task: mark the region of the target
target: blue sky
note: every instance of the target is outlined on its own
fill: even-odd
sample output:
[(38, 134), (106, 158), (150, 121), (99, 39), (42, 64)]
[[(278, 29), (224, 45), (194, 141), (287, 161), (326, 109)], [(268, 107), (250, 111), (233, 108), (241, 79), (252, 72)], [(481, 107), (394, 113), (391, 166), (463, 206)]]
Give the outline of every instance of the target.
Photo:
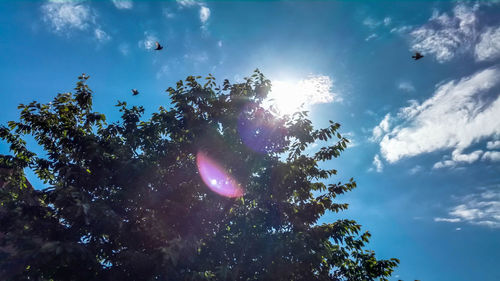
[[(282, 111), (287, 112), (304, 101), (316, 126), (326, 125), (330, 119), (342, 124), (342, 130), (354, 141), (341, 158), (326, 165), (338, 168), (340, 176), (332, 181), (355, 177), (359, 188), (341, 198), (351, 204), (347, 213), (325, 215), (324, 222), (341, 216), (355, 219), (374, 235), (369, 247), (381, 258), (397, 257), (402, 260), (392, 280), (500, 280), (500, 164), (500, 2), (412, 1), (318, 1), (257, 2), (141, 1), (0, 1), (0, 68), (1, 124), (18, 118), (17, 104), (33, 101), (49, 102), (57, 93), (71, 91), (78, 75), (84, 72), (90, 75), (89, 85), (95, 92), (95, 109), (108, 115), (112, 121), (119, 116), (114, 106), (118, 99), (144, 106), (149, 113), (169, 102), (165, 89), (189, 75), (206, 75), (210, 72), (221, 81), (226, 78), (236, 83), (258, 67), (276, 86), (273, 95)], [(160, 53), (151, 50), (152, 42), (159, 40), (165, 47)], [(417, 62), (410, 59), (413, 51), (420, 51), (425, 57)], [(1, 142), (0, 153), (8, 153), (8, 146)], [(133, 98), (131, 88), (137, 88), (141, 94)]]

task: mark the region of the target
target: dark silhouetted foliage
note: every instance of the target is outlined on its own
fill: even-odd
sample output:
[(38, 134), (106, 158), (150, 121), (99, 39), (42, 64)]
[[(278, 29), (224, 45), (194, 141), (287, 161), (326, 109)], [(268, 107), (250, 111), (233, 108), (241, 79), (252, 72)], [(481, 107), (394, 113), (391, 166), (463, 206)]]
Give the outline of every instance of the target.
[[(399, 260), (377, 260), (373, 251), (364, 250), (371, 234), (360, 231), (360, 225), (351, 220), (338, 220), (318, 225), (318, 219), (327, 211), (338, 212), (347, 208), (347, 204), (337, 203), (336, 196), (356, 188), (356, 183), (351, 179), (348, 183), (324, 184), (337, 171), (321, 169), (317, 163), (338, 157), (349, 142), (338, 133), (339, 124), (333, 122), (325, 129), (314, 129), (305, 111), (288, 116), (279, 116), (261, 106), (271, 87), (270, 81), (257, 71), (243, 83), (231, 84), (226, 80), (218, 87), (212, 75), (199, 83), (200, 77), (190, 77), (167, 90), (170, 100), (148, 119), (143, 117), (144, 109), (120, 101), (117, 106), (122, 114), (120, 121), (107, 124), (104, 114), (92, 111), (92, 92), (86, 84), (88, 76), (80, 76), (74, 93), (59, 94), (51, 103), (20, 105), (21, 115), (19, 122), (9, 122), (7, 127), (0, 127), (0, 138), (10, 144), (12, 155), (0, 157), (0, 164), (6, 173), (2, 173), (3, 186), (0, 191), (0, 260), (2, 280), (379, 280), (387, 280)], [(220, 163), (234, 179), (241, 183), (245, 195), (237, 198), (225, 198), (207, 188), (197, 172), (196, 153), (201, 150)], [(29, 167), (49, 188), (36, 190), (28, 184), (21, 171)], [(250, 142), (258, 140), (256, 148), (246, 144), (242, 137), (241, 128), (257, 129), (262, 125), (262, 136), (244, 134)], [(24, 139), (31, 134), (45, 153), (37, 155), (29, 150)], [(318, 140), (328, 140), (331, 146), (322, 148), (315, 153), (304, 153), (308, 146)]]

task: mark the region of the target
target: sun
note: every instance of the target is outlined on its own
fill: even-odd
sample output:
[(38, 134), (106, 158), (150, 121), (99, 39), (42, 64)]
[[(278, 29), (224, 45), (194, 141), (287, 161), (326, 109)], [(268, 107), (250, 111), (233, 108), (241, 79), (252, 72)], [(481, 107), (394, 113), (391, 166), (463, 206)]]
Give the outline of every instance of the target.
[(308, 78), (296, 81), (282, 81), (278, 80), (272, 81), (272, 87), (268, 97), (264, 104), (266, 106), (275, 108), (280, 115), (292, 114), (298, 111), (306, 110), (310, 110), (311, 106), (317, 104), (334, 102), (334, 100), (341, 101), (341, 100), (338, 96), (331, 92), (332, 86), (332, 80), (327, 76), (310, 76)]
[(306, 104), (305, 96), (303, 95), (300, 87), (298, 87), (297, 83), (280, 81), (272, 81), (272, 89), (265, 103), (266, 105), (271, 106), (278, 110), (278, 113), (281, 115), (292, 114), (300, 110), (302, 106)]

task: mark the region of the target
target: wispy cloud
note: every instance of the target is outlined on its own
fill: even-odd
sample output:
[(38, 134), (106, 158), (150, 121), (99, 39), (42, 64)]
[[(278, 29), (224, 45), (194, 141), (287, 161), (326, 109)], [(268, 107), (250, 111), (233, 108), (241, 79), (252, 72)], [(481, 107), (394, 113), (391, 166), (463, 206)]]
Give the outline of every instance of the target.
[(48, 1), (41, 6), (44, 21), (50, 24), (53, 31), (59, 33), (68, 32), (75, 29), (78, 30), (86, 30), (95, 20), (95, 16), (94, 14), (86, 3), (79, 1)]
[(443, 160), (438, 162), (433, 165), (433, 169), (438, 169), (450, 167), (455, 167), (457, 163), (455, 161), (451, 160)]
[(403, 25), (401, 26), (395, 27), (390, 30), (391, 33), (403, 34), (406, 33), (412, 29), (412, 26), (407, 25)]
[(465, 4), (458, 4), (453, 11), (453, 15), (449, 15), (445, 13), (441, 14), (435, 11), (427, 24), (412, 31), (411, 36), (413, 37), (412, 50), (434, 55), (439, 62), (447, 61), (451, 59), (458, 53), (463, 53), (471, 47), (476, 36), (476, 27), (478, 20), (475, 14), (479, 6), (475, 5), (471, 7)]
[(375, 142), (380, 140), (384, 134), (388, 133), (390, 129), (390, 124), (391, 116), (389, 112), (388, 114), (386, 114), (382, 121), (378, 125), (373, 128), (372, 133), (370, 140)]
[(370, 17), (363, 19), (363, 25), (364, 25), (370, 28), (374, 28), (378, 26), (379, 24), (379, 22)]
[(398, 89), (399, 89), (406, 92), (414, 92), (416, 90), (412, 83), (408, 81), (403, 81), (398, 84)]
[(133, 7), (133, 2), (130, 0), (112, 0), (112, 1), (116, 8), (121, 9), (132, 9)]
[(126, 56), (130, 53), (130, 45), (127, 43), (120, 43), (118, 47), (119, 52), (123, 55)]
[(311, 104), (330, 103), (334, 101), (341, 101), (341, 98), (336, 94), (332, 92), (333, 82), (332, 78), (328, 76), (324, 75), (318, 75), (316, 76), (311, 76), (306, 79), (299, 81), (298, 86), (303, 92), (307, 100), (307, 103)]
[(193, 0), (176, 0), (177, 4), (178, 2), (179, 7), (183, 8), (184, 7), (191, 7), (196, 5), (200, 5), (199, 4), (197, 1)]
[(347, 148), (352, 148), (358, 146), (358, 143), (356, 139), (355, 138), (355, 133), (353, 132), (348, 132), (341, 134), (350, 141), (349, 142), (347, 145)]
[[(433, 96), (423, 102), (411, 101), (411, 105), (400, 109), (397, 118), (390, 119), (387, 114), (381, 123), (373, 129), (373, 139), (377, 140), (381, 139), (380, 143), (381, 155), (388, 161), (393, 163), (403, 158), (446, 149), (453, 149), (451, 159), (446, 159), (436, 164), (435, 168), (449, 167), (461, 163), (471, 163), (478, 160), (482, 153), (481, 150), (465, 153), (463, 151), (482, 140), (487, 140), (500, 134), (500, 119), (498, 115), (500, 111), (500, 98), (495, 90), (500, 83), (500, 70), (494, 67), (485, 69), (462, 79), (439, 84)], [(389, 121), (393, 122), (397, 125), (389, 131)], [(492, 143), (489, 147), (493, 147), (497, 143)]]
[(159, 41), (158, 40), (157, 36), (152, 32), (150, 31), (145, 31), (144, 34), (144, 38), (138, 42), (138, 46), (147, 50), (150, 50), (154, 48), (155, 46), (155, 42)]
[(76, 0), (51, 0), (46, 2), (41, 6), (42, 18), (49, 26), (52, 32), (62, 35), (71, 36), (76, 31), (86, 31), (88, 35), (92, 34), (97, 41), (101, 43), (111, 40), (111, 36), (106, 32), (103, 29), (96, 21), (97, 16), (94, 10), (90, 8), (89, 3), (84, 1)]
[(199, 7), (199, 19), (201, 23), (201, 28), (206, 31), (207, 27), (207, 23), (210, 17), (211, 13), (211, 11), (206, 4), (206, 3), (200, 1), (188, 0), (176, 0), (177, 3), (180, 9), (187, 8)]
[(376, 154), (372, 162), (372, 168), (371, 166), (368, 170), (368, 172), (372, 172), (374, 171), (378, 173), (380, 173), (383, 171), (384, 165), (381, 160), (379, 155), (377, 154)]
[(188, 60), (195, 63), (205, 63), (209, 60), (209, 56), (207, 52), (205, 51), (200, 51), (202, 52), (198, 52), (189, 54), (186, 54), (182, 57), (186, 60)]
[(168, 19), (174, 18), (175, 17), (175, 13), (173, 13), (170, 9), (166, 8), (164, 8), (163, 11), (163, 15)]
[(205, 6), (201, 6), (199, 11), (200, 19), (201, 23), (204, 24), (208, 21), (209, 18), (211, 13), (209, 8)]
[(369, 41), (374, 39), (378, 37), (378, 35), (374, 33), (365, 38), (365, 41)]
[(479, 27), (479, 11), (481, 7), (486, 5), (484, 3), (471, 5), (464, 3), (459, 3), (454, 8), (452, 14), (442, 13), (435, 11), (432, 16), (426, 24), (413, 30), (410, 34), (413, 39), (411, 49), (435, 56), (438, 62), (445, 62), (450, 60), (459, 54), (468, 53), (473, 53), (476, 61), (490, 61), (500, 57), (500, 26)]
[(98, 41), (101, 42), (106, 42), (110, 40), (111, 38), (111, 36), (109, 35), (104, 31), (100, 28), (96, 28), (94, 31), (95, 36)]
[(484, 61), (496, 59), (500, 57), (500, 26), (496, 28), (488, 28), (480, 35), (478, 44), (475, 47), (475, 56), (478, 61)]
[(388, 26), (391, 24), (392, 20), (390, 17), (385, 17), (385, 18), (381, 20), (377, 20), (371, 17), (368, 17), (363, 20), (363, 25), (364, 25), (372, 29), (376, 28), (380, 26)]
[(384, 17), (383, 23), (385, 26), (389, 26), (391, 24), (392, 20), (390, 17), (386, 17), (385, 19)]
[(420, 165), (416, 165), (416, 166), (410, 169), (409, 172), (410, 175), (414, 175), (418, 173), (423, 169)]
[(450, 208), (448, 212), (449, 218), (435, 218), (434, 221), (439, 222), (451, 222), (449, 223), (463, 222), (475, 225), (479, 225), (494, 228), (500, 228), (500, 185), (496, 185), (488, 188), (483, 188), (481, 191), (458, 198), (458, 204)]
[(477, 150), (467, 154), (468, 153), (464, 153), (459, 149), (455, 149), (452, 153), (452, 158), (453, 159), (449, 160), (440, 161), (434, 164), (433, 168), (436, 169), (444, 168), (449, 167), (454, 167), (459, 164), (469, 163), (467, 164), (469, 164), (474, 162), (478, 160), (483, 153), (483, 151), (481, 150)]
[(445, 218), (438, 217), (434, 218), (434, 221), (437, 222), (447, 222), (454, 223), (459, 222), (462, 220), (459, 218)]

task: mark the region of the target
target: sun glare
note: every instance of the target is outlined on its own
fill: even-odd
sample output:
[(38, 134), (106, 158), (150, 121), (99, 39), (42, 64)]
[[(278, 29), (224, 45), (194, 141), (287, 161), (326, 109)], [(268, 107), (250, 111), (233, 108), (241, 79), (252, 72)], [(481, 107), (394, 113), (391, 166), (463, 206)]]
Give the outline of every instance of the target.
[(339, 98), (331, 92), (332, 82), (328, 76), (314, 76), (296, 82), (274, 81), (272, 83), (272, 89), (265, 103), (266, 106), (273, 106), (281, 115), (292, 114), (295, 112), (303, 110), (309, 110), (311, 105), (315, 104), (332, 102), (334, 99), (339, 100)]
[(279, 81), (273, 81), (272, 86), (272, 90), (269, 95), (267, 102), (278, 110), (280, 114), (291, 114), (295, 112), (300, 110), (301, 105), (304, 104), (302, 97), (298, 88), (294, 83)]

